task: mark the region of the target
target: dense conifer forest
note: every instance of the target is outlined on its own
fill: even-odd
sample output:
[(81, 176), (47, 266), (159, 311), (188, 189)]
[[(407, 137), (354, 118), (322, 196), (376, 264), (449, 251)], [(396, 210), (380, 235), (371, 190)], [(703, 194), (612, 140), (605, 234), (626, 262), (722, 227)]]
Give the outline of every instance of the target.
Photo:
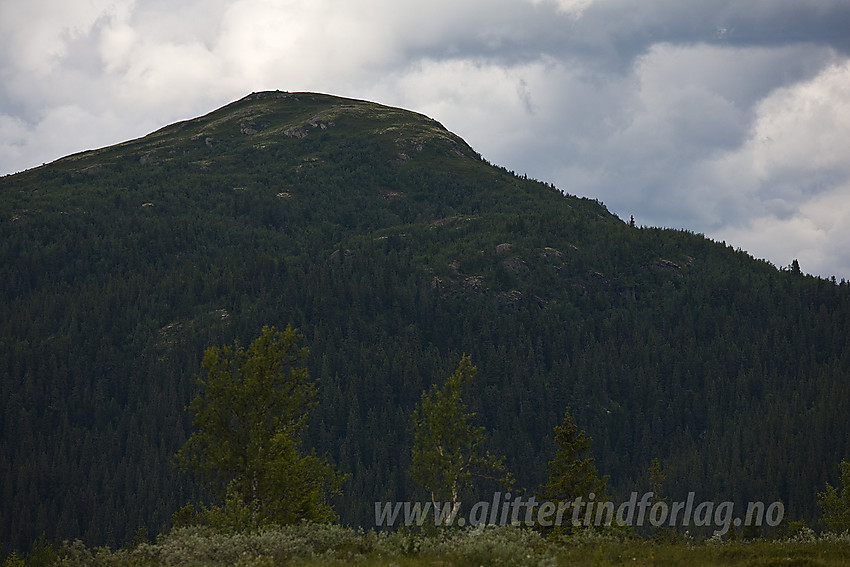
[(348, 476), (334, 507), (344, 525), (372, 527), (375, 501), (406, 501), (426, 496), (407, 476), (413, 439), (411, 414), (423, 391), (451, 374), (466, 353), (477, 368), (476, 383), (464, 399), (519, 488), (530, 493), (545, 483), (547, 466), (555, 453), (553, 428), (562, 423), (565, 408), (592, 439), (592, 454), (612, 496), (649, 488), (648, 469), (656, 457), (665, 471), (668, 496), (681, 500), (691, 490), (704, 500), (782, 501), (789, 518), (817, 522), (816, 492), (838, 481), (838, 462), (850, 456), (850, 286), (756, 260), (741, 250), (687, 231), (633, 226), (610, 213), (603, 204), (492, 165), (435, 121), (418, 114), (365, 102), (309, 93), (258, 92), (201, 118), (174, 124), (138, 140), (78, 154), (0, 180), (0, 557), (45, 535), (48, 541), (81, 539), (89, 545), (122, 545), (143, 529), (156, 534), (185, 502), (211, 499), (175, 466), (174, 456), (193, 431), (186, 406), (196, 393), (204, 348), (238, 341), (247, 346), (264, 325), (298, 327), (310, 352), (307, 366), (319, 389), (303, 442)]

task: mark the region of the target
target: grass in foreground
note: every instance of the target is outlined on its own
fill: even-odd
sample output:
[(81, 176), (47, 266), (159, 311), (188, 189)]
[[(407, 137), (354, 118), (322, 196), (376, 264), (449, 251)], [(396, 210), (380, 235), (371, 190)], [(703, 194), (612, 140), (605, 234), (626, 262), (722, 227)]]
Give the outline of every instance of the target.
[(424, 566), (459, 567), (487, 565), (521, 566), (678, 565), (692, 567), (720, 565), (789, 566), (850, 566), (850, 534), (817, 536), (808, 530), (791, 539), (723, 542), (715, 539), (699, 541), (684, 539), (664, 543), (609, 534), (585, 533), (553, 543), (531, 530), (510, 527), (485, 529), (481, 532), (456, 530), (430, 536), (409, 532), (380, 533), (364, 532), (332, 525), (304, 524), (271, 529), (255, 533), (226, 533), (199, 526), (176, 529), (159, 537), (157, 543), (141, 543), (132, 548), (113, 550), (106, 548), (89, 549), (79, 541), (66, 544), (46, 556), (8, 559), (4, 566), (55, 564), (93, 566), (237, 565), (263, 567), (281, 565), (323, 566), (356, 563), (363, 566), (410, 567)]

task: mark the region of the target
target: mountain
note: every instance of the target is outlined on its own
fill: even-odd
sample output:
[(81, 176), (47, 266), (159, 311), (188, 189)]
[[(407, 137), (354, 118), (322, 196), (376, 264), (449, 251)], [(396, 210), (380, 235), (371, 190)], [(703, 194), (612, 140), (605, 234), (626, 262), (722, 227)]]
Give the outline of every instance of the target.
[(490, 433), (491, 449), (504, 453), (521, 489), (532, 491), (545, 480), (547, 463), (554, 454), (553, 432), (568, 405), (576, 423), (590, 434), (599, 472), (610, 475), (613, 495), (649, 490), (647, 470), (657, 456), (666, 474), (668, 496), (740, 501), (783, 501), (789, 518), (815, 518), (815, 493), (837, 480), (838, 462), (849, 454), (850, 286), (775, 267), (727, 245), (687, 231), (630, 226), (600, 204), (492, 165), (439, 123), (419, 114), (372, 103), (312, 93), (257, 92), (200, 118), (171, 125), (138, 140), (74, 155), (0, 180), (0, 455), (0, 543), (21, 548), (44, 532), (49, 540), (81, 538), (89, 544), (120, 545), (143, 527), (155, 534), (187, 500), (210, 500), (171, 464), (192, 427), (185, 406), (194, 394), (204, 347), (253, 340), (263, 324), (301, 328), (321, 395), (305, 442), (352, 476), (336, 507), (344, 523), (373, 526), (374, 502), (412, 500), (421, 493), (406, 477), (411, 441), (410, 412), (425, 388), (449, 375), (465, 352), (480, 370), (467, 402)]

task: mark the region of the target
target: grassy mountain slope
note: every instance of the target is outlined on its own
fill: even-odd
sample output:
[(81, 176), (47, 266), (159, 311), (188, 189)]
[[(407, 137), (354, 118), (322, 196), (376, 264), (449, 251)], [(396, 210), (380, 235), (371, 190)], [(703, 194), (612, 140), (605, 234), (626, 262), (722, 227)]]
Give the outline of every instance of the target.
[(299, 326), (307, 336), (311, 374), (320, 380), (321, 403), (313, 415), (308, 442), (353, 477), (337, 507), (345, 523), (370, 525), (375, 500), (411, 500), (419, 494), (404, 474), (410, 449), (409, 413), (424, 388), (453, 370), (462, 353), (470, 353), (480, 372), (468, 403), (492, 433), (492, 448), (504, 452), (521, 488), (536, 489), (553, 454), (552, 431), (567, 407), (592, 437), (597, 464), (617, 494), (647, 489), (646, 470), (654, 456), (662, 460), (672, 498), (694, 490), (704, 499), (784, 501), (789, 516), (813, 518), (815, 492), (837, 476), (837, 462), (849, 454), (850, 286), (782, 270), (691, 232), (630, 227), (600, 205), (489, 164), (459, 138), (425, 116), (376, 104), (311, 93), (265, 92), (252, 95), (200, 118), (171, 125), (138, 140), (76, 155), (0, 180), (0, 454), (8, 456), (0, 464), (0, 542), (21, 546), (42, 534), (58, 540), (82, 536), (90, 544), (125, 542), (142, 525), (154, 533), (188, 499), (205, 498), (169, 461), (191, 429), (184, 407), (192, 396), (201, 353), (207, 345), (250, 341), (264, 324)]

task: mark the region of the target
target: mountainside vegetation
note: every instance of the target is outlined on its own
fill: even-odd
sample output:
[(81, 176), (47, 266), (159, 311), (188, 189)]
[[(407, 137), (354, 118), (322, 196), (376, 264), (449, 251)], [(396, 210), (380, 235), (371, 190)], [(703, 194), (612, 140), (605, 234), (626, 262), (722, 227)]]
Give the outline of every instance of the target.
[(0, 546), (21, 549), (44, 534), (49, 541), (81, 539), (90, 545), (122, 545), (143, 529), (156, 534), (187, 501), (213, 502), (217, 498), (175, 467), (174, 456), (195, 431), (187, 406), (198, 393), (203, 352), (212, 345), (250, 344), (264, 326), (298, 327), (310, 352), (305, 362), (317, 392), (303, 435), (304, 447), (326, 457), (347, 479), (333, 507), (344, 525), (372, 527), (375, 501), (429, 500), (430, 495), (408, 477), (414, 434), (411, 415), (423, 392), (450, 376), (465, 354), (476, 367), (475, 385), (463, 398), (478, 426), (488, 430), (486, 451), (503, 456), (517, 488), (531, 493), (546, 482), (547, 467), (557, 451), (552, 431), (569, 415), (591, 437), (594, 462), (613, 498), (650, 489), (647, 471), (655, 458), (662, 464), (668, 497), (681, 501), (692, 490), (701, 500), (782, 501), (789, 518), (817, 522), (817, 491), (839, 482), (838, 463), (850, 455), (850, 286), (757, 261), (743, 251), (687, 231), (631, 226), (600, 204), (491, 164), (439, 123), (416, 113), (365, 102), (311, 93), (257, 92), (203, 117), (171, 125), (138, 140), (74, 155), (0, 180)]

